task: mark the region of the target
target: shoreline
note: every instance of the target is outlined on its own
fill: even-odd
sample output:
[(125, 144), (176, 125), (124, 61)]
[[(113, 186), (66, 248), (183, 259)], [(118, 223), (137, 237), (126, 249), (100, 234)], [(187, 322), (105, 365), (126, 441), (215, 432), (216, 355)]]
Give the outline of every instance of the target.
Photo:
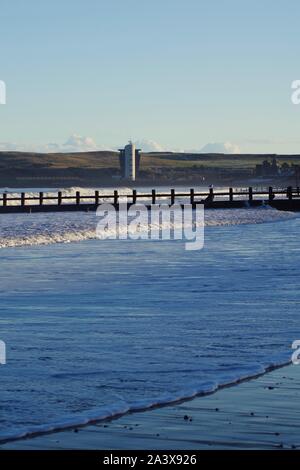
[[(96, 426), (106, 428), (110, 425), (128, 419), (134, 421), (137, 415), (143, 415), (147, 418), (148, 413), (156, 412), (164, 414), (163, 410), (176, 409), (179, 407), (188, 407), (189, 403), (201, 401), (203, 399), (222, 394), (226, 390), (232, 390), (240, 387), (244, 384), (255, 383), (260, 380), (267, 381), (266, 377), (273, 373), (280, 374), (281, 369), (286, 369), (291, 370), (292, 364), (290, 361), (277, 365), (271, 365), (262, 372), (249, 377), (245, 377), (231, 383), (225, 383), (218, 386), (215, 390), (207, 391), (201, 391), (189, 397), (182, 398), (166, 403), (159, 403), (151, 405), (147, 407), (134, 409), (134, 407), (123, 412), (117, 413), (113, 416), (100, 419), (91, 419), (85, 423), (75, 423), (65, 426), (58, 426), (54, 429), (55, 425), (49, 425), (49, 429), (44, 431), (38, 430), (26, 435), (4, 439), (0, 440), (0, 448), (18, 448), (18, 442), (21, 448), (25, 448), (30, 447), (39, 440), (46, 443), (49, 438), (51, 442), (51, 436), (60, 435), (87, 430)], [(299, 374), (299, 388), (300, 386), (300, 372)], [(125, 429), (129, 428), (125, 425)]]

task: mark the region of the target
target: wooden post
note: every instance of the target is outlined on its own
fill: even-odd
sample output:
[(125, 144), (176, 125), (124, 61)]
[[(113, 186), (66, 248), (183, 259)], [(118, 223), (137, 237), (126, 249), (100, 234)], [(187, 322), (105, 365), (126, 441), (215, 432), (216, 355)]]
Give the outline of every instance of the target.
[(6, 207), (7, 205), (7, 193), (3, 193), (3, 206)]
[(80, 205), (80, 193), (78, 190), (76, 193), (76, 205)]
[(118, 203), (119, 196), (118, 195), (118, 191), (116, 190), (114, 190), (114, 205), (117, 205)]
[(99, 205), (99, 192), (97, 189), (95, 192), (95, 205)]
[(136, 204), (137, 199), (136, 194), (137, 196), (137, 191), (134, 189), (132, 192), (132, 203), (135, 204)]
[(252, 202), (253, 200), (253, 188), (251, 187), (249, 187), (249, 194), (248, 192), (249, 196), (249, 201)]
[(192, 187), (190, 190), (190, 204), (193, 205), (194, 203), (194, 190)]
[(25, 205), (25, 194), (23, 191), (21, 194), (21, 206), (24, 207)]
[(171, 205), (174, 205), (175, 201), (175, 190), (173, 189), (171, 189)]
[(43, 204), (43, 192), (40, 192), (39, 195), (39, 205), (42, 206)]
[(233, 202), (233, 189), (231, 186), (229, 189), (229, 201), (232, 202)]
[(274, 197), (273, 191), (273, 187), (270, 186), (269, 189), (269, 201), (273, 201)]
[(153, 205), (156, 204), (156, 190), (154, 189), (152, 189), (152, 203)]
[(210, 187), (209, 190), (209, 200), (212, 201), (213, 201), (214, 197), (214, 191), (213, 187)]
[(292, 193), (292, 186), (289, 186), (287, 189), (287, 196), (290, 201), (292, 201), (293, 194)]
[(60, 206), (62, 202), (62, 193), (60, 190), (58, 193), (58, 206)]

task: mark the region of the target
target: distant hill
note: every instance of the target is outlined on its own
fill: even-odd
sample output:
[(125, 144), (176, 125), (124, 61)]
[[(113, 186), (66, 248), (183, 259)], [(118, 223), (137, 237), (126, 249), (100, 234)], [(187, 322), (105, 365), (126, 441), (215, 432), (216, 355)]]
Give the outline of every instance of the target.
[(77, 153), (42, 153), (20, 152), (13, 152), (0, 152), (0, 168), (11, 169), (9, 168), (20, 169), (29, 168), (36, 169), (51, 168), (55, 169), (62, 168), (97, 168), (116, 167), (119, 165), (118, 154), (117, 152), (105, 151), (101, 151)]
[[(0, 186), (28, 187), (45, 186), (58, 187), (68, 185), (112, 185), (125, 184), (119, 181), (120, 176), (119, 157), (118, 152), (108, 151), (99, 151), (76, 153), (42, 153), (1, 151), (0, 156)], [(275, 155), (231, 154), (209, 154), (158, 152), (142, 153), (138, 183), (173, 184), (177, 182), (192, 182), (196, 184), (204, 180), (228, 183), (226, 182), (233, 178), (250, 178), (256, 165), (266, 159), (271, 159)], [(277, 155), (277, 160), (281, 163), (286, 162), (300, 165), (300, 155)]]

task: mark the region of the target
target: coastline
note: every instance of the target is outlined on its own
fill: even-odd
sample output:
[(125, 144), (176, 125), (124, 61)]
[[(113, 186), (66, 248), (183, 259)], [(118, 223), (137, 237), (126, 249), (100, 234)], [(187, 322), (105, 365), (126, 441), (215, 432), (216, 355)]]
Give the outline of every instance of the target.
[(300, 436), (297, 430), (300, 424), (300, 413), (296, 406), (300, 391), (300, 368), (292, 365), (277, 368), (254, 379), (245, 380), (234, 386), (226, 386), (212, 394), (200, 396), (171, 405), (153, 408), (150, 410), (126, 414), (118, 418), (56, 432), (5, 443), (1, 445), (0, 449), (117, 449), (274, 449), (278, 448), (295, 449), (300, 448)]

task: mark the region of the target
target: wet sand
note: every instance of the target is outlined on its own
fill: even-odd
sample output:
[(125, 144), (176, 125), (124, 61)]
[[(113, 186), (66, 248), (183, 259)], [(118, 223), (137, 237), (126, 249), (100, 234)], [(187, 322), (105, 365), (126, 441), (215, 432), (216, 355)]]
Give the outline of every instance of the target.
[(83, 427), (7, 443), (2, 445), (0, 449), (172, 449), (300, 449), (300, 366), (291, 365), (273, 371), (256, 379), (223, 389), (214, 394), (202, 397), (171, 406), (153, 409), (145, 412), (128, 414), (112, 421), (103, 422)]

